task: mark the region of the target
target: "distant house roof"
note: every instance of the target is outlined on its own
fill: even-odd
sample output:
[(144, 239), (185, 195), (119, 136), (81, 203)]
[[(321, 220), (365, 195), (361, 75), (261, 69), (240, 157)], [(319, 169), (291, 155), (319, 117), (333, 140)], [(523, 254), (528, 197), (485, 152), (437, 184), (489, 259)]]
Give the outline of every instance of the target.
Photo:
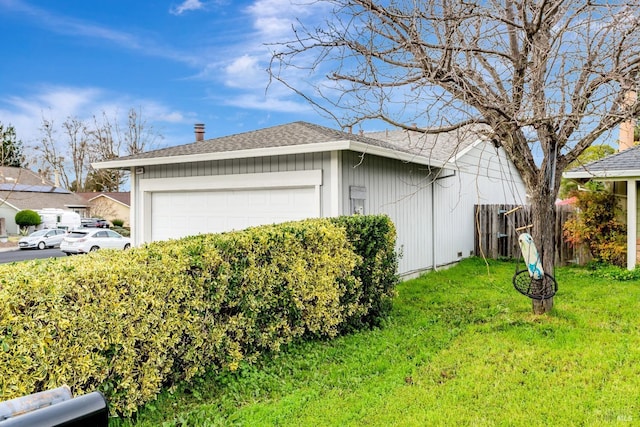
[(640, 146), (635, 146), (630, 148), (565, 172), (563, 175), (565, 178), (580, 179), (601, 178), (606, 179), (640, 177)]
[[(301, 121), (263, 129), (156, 150), (92, 164), (97, 169), (114, 168), (128, 168), (141, 166), (264, 156), (294, 154), (340, 150), (349, 150), (438, 167), (446, 167), (447, 163), (459, 143), (453, 144), (454, 139), (460, 135), (441, 136), (436, 150), (435, 145), (429, 149), (418, 149), (403, 142), (406, 137), (383, 137), (383, 133), (367, 134), (353, 134)], [(435, 140), (430, 137), (424, 137), (429, 144)], [(443, 153), (439, 151), (440, 145), (444, 140)]]
[(29, 209), (34, 210), (46, 208), (58, 208), (62, 209), (83, 208), (87, 205), (85, 200), (73, 193), (60, 187), (56, 187), (53, 183), (27, 168), (6, 167), (0, 167), (0, 202), (8, 205), (17, 210)]
[(89, 202), (100, 197), (105, 197), (113, 200), (127, 206), (130, 206), (130, 192), (82, 192), (77, 194), (82, 197)]

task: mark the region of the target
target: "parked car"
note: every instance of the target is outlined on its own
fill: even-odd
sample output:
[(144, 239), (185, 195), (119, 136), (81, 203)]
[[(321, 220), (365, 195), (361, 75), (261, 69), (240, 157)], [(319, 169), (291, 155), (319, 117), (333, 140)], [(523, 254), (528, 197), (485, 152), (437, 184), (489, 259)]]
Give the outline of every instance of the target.
[(74, 230), (67, 234), (60, 245), (60, 249), (68, 255), (77, 254), (81, 254), (95, 251), (102, 248), (111, 249), (116, 249), (127, 250), (131, 245), (131, 239), (123, 236), (113, 230), (105, 229), (81, 229)]
[(41, 249), (59, 247), (66, 234), (66, 231), (62, 229), (41, 229), (43, 230), (38, 230), (25, 237), (21, 238), (18, 243), (19, 249), (27, 249), (34, 248)]
[(110, 225), (108, 221), (104, 219), (94, 218), (82, 218), (81, 221), (81, 227), (84, 228), (110, 228)]

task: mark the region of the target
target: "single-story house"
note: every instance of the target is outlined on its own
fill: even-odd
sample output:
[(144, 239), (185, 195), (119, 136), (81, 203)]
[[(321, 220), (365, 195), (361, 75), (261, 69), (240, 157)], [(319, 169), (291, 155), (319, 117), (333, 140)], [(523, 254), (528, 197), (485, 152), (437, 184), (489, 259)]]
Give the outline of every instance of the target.
[(47, 208), (71, 210), (83, 216), (87, 206), (86, 200), (70, 191), (58, 186), (44, 178), (37, 173), (25, 168), (2, 166), (0, 170), (0, 218), (4, 218), (5, 225), (7, 234), (14, 235), (19, 234), (19, 227), (15, 222), (15, 214), (22, 210), (29, 209), (34, 211)]
[(521, 178), (503, 151), (482, 135), (482, 128), (469, 128), (438, 135), (399, 131), (359, 134), (340, 131), (304, 122), (296, 122), (212, 139), (204, 139), (204, 125), (196, 125), (195, 142), (97, 163), (94, 168), (131, 170), (131, 218), (133, 244), (203, 233), (220, 232), (257, 225), (314, 217), (382, 213), (390, 216), (397, 228), (397, 249), (401, 254), (399, 274), (409, 277), (424, 271), (452, 263), (474, 254), (474, 205), (488, 203), (525, 203), (525, 189)]
[(130, 192), (79, 192), (78, 195), (84, 198), (87, 201), (89, 208), (86, 216), (102, 218), (112, 222), (117, 219), (122, 220), (125, 227), (129, 227), (130, 209)]
[(604, 158), (565, 172), (562, 177), (583, 181), (594, 179), (600, 181), (612, 183), (614, 192), (623, 200), (623, 207), (626, 211), (627, 235), (627, 268), (631, 270), (640, 262), (640, 207), (638, 203), (640, 196), (638, 183), (640, 179), (640, 146), (632, 146)]

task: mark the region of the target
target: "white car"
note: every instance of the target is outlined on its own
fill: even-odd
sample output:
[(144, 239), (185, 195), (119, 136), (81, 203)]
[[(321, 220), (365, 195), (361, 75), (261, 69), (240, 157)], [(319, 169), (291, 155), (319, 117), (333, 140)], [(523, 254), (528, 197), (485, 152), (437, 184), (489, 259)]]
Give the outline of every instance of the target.
[(131, 245), (131, 240), (110, 229), (101, 229), (87, 229), (73, 230), (67, 234), (60, 245), (60, 250), (64, 252), (68, 255), (77, 254), (81, 254), (95, 251), (102, 248), (109, 249), (116, 249), (127, 250)]
[(25, 237), (21, 238), (18, 243), (19, 249), (25, 249), (36, 248), (41, 249), (59, 247), (66, 234), (66, 230), (60, 229), (41, 229), (43, 230), (38, 230)]

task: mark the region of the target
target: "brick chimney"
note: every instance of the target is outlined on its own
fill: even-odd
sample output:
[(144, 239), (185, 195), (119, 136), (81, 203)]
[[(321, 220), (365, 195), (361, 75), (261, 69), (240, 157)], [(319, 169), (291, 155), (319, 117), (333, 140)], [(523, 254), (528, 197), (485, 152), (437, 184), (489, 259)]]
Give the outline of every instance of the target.
[(194, 130), (195, 134), (196, 142), (205, 140), (204, 139), (205, 129), (205, 125), (200, 123), (194, 125)]
[[(634, 146), (634, 131), (636, 123), (635, 117), (621, 123), (619, 129), (619, 151), (623, 151)], [(633, 105), (637, 100), (637, 94), (634, 90), (630, 90), (626, 93), (624, 102), (626, 106)]]

